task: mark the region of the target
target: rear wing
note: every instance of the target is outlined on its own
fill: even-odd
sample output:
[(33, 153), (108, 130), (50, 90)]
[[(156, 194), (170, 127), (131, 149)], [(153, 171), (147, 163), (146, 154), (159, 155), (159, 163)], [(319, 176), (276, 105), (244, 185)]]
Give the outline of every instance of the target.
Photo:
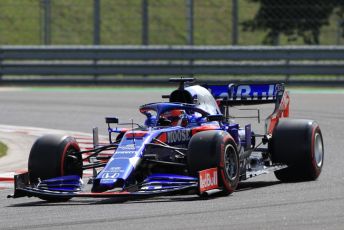
[(229, 106), (233, 105), (247, 105), (258, 104), (275, 103), (278, 99), (278, 98), (282, 96), (284, 92), (284, 85), (280, 83), (275, 84), (243, 84), (237, 85), (233, 84), (225, 85), (205, 85), (204, 87), (208, 89), (216, 100), (220, 102), (221, 104)]
[(265, 119), (265, 130), (266, 134), (272, 134), (273, 131), (280, 118), (289, 116), (289, 107), (290, 101), (289, 94), (285, 90), (284, 84), (280, 83), (276, 83), (274, 84), (241, 84), (237, 85), (233, 84), (225, 85), (204, 85), (204, 87), (208, 89), (217, 101), (219, 105), (221, 110), (225, 115), (225, 117), (229, 117), (229, 111), (228, 107), (239, 105), (257, 105), (261, 104), (274, 103), (275, 107), (273, 113)]

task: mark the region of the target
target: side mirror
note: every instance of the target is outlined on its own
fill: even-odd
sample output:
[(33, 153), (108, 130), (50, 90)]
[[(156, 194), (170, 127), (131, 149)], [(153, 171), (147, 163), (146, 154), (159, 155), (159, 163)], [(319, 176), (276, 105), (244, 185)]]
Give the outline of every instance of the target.
[(119, 122), (118, 118), (114, 117), (106, 117), (105, 120), (108, 126), (109, 138), (109, 143), (113, 143), (112, 140), (112, 134), (113, 130), (111, 129), (110, 124), (118, 124)]
[(107, 124), (110, 124), (117, 123), (115, 124), (119, 123), (119, 122), (118, 118), (114, 117), (106, 117), (105, 120)]

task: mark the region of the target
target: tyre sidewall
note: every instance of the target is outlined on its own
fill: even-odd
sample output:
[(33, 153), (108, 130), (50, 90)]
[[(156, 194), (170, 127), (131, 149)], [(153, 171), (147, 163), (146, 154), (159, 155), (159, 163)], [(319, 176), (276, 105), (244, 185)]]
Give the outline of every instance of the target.
[[(31, 150), (29, 158), (28, 166), (30, 178), (31, 183), (37, 183), (39, 178), (42, 180), (57, 177), (66, 175), (66, 168), (65, 161), (67, 153), (72, 149), (75, 151), (80, 151), (79, 145), (74, 138), (67, 136), (58, 136), (48, 135), (40, 138), (35, 142)], [(82, 175), (82, 171), (78, 173), (80, 177)]]
[[(218, 164), (219, 184), (224, 188), (224, 192), (225, 194), (229, 194), (233, 192), (236, 188), (239, 180), (239, 160), (235, 143), (233, 139), (228, 133), (224, 132), (223, 132), (218, 140), (221, 140), (216, 144), (220, 145), (216, 148), (218, 159)], [(236, 154), (235, 153), (236, 161), (236, 175), (234, 179), (230, 178), (226, 172), (225, 165), (225, 154), (226, 148), (229, 144), (233, 149)]]
[[(189, 145), (188, 162), (189, 171), (190, 175), (194, 176), (198, 176), (199, 171), (207, 169), (216, 167), (218, 170), (218, 180), (219, 186), (223, 188), (225, 194), (229, 194), (233, 192), (237, 186), (239, 178), (239, 159), (237, 151), (236, 145), (231, 135), (224, 131), (216, 130), (210, 131), (205, 131), (195, 134), (190, 141)], [(235, 153), (236, 171), (236, 176), (234, 180), (230, 179), (225, 171), (225, 156), (224, 156), (226, 148), (229, 144), (232, 146)]]
[[(308, 143), (311, 143), (311, 146), (308, 146), (308, 147), (311, 154), (307, 156), (310, 157), (306, 160), (311, 163), (308, 166), (313, 178), (317, 178), (320, 175), (324, 161), (324, 147), (323, 143), (322, 134), (318, 124), (315, 122), (313, 122), (312, 127), (313, 128), (309, 131), (312, 132), (308, 135), (310, 139)], [(316, 135), (320, 135), (321, 139), (321, 143), (323, 151), (322, 154), (322, 161), (320, 166), (318, 166), (315, 155), (315, 137)]]

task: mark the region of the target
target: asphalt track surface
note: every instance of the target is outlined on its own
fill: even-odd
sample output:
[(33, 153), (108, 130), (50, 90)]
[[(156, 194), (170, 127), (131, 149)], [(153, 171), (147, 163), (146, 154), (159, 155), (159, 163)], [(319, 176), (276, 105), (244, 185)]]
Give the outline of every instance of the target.
[[(158, 197), (146, 200), (126, 201), (115, 199), (73, 199), (66, 203), (47, 203), (35, 198), (8, 199), (5, 197), (13, 191), (8, 189), (0, 191), (0, 229), (344, 229), (344, 160), (342, 135), (344, 126), (344, 94), (300, 93), (291, 93), (291, 116), (295, 118), (311, 118), (318, 121), (321, 127), (325, 144), (325, 162), (321, 176), (317, 181), (298, 183), (281, 183), (276, 180), (273, 174), (264, 175), (241, 183), (238, 191), (227, 197), (218, 197), (206, 200), (202, 200), (195, 196)], [(136, 109), (140, 104), (156, 101), (161, 101), (160, 95), (168, 92), (155, 89), (142, 91), (120, 90), (80, 90), (74, 92), (70, 90), (59, 90), (51, 91), (39, 90), (32, 91), (28, 90), (0, 91), (0, 124), (41, 127), (88, 132), (94, 126), (106, 127), (104, 123), (104, 116), (115, 115), (119, 117), (122, 122), (128, 121), (132, 118), (139, 123), (143, 118)]]

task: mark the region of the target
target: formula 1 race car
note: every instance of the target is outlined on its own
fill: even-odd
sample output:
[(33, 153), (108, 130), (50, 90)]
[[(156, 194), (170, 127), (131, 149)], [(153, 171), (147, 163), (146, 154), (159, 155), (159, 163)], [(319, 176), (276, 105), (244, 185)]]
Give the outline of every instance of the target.
[[(29, 156), (27, 172), (15, 176), (15, 190), (13, 195), (9, 196), (15, 198), (27, 196), (33, 196), (49, 201), (66, 201), (74, 197), (115, 197), (138, 198), (185, 193), (206, 196), (216, 193), (224, 195), (232, 194), (239, 182), (269, 172), (274, 172), (277, 178), (283, 182), (308, 181), (317, 179), (322, 170), (324, 155), (323, 139), (319, 125), (314, 120), (288, 119), (290, 99), (282, 84), (267, 84), (191, 85), (193, 78), (179, 78), (170, 80), (178, 83), (180, 87), (164, 97), (170, 101), (142, 105), (138, 110), (147, 117), (143, 125), (133, 123), (121, 124), (117, 117), (109, 117), (105, 119), (108, 126), (109, 144), (99, 144), (97, 129), (93, 130), (94, 149), (82, 151), (73, 137), (48, 135), (40, 137), (33, 145)], [(232, 121), (231, 110), (234, 106), (269, 104), (274, 104), (274, 111), (265, 120), (265, 131), (261, 134), (254, 132), (250, 123), (242, 126)], [(87, 191), (82, 178), (84, 170), (93, 170), (93, 176), (89, 177)], [(121, 128), (122, 124), (131, 128)], [(103, 153), (110, 150), (111, 154)]]

